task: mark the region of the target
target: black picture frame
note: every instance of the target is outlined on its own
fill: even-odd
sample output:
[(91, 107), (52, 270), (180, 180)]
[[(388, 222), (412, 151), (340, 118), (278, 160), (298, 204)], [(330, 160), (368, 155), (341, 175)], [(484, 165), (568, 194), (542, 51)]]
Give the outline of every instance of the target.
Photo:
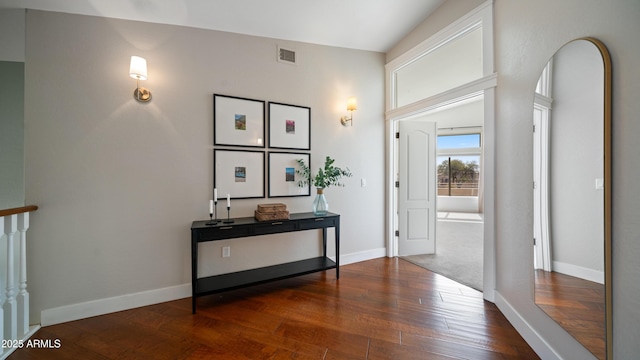
[(214, 145), (265, 148), (265, 111), (266, 101), (218, 94), (214, 94), (213, 99), (213, 131)]
[(311, 150), (311, 108), (304, 106), (286, 104), (274, 102), (268, 102), (269, 122), (269, 147), (277, 149), (304, 150)]
[(306, 164), (310, 166), (310, 153), (281, 152), (268, 152), (268, 198), (292, 197), (311, 196), (311, 185), (310, 183), (303, 187), (299, 187), (298, 183), (301, 179), (296, 170), (300, 169), (299, 164), (295, 161), (302, 158)]
[(246, 150), (214, 149), (214, 161), (213, 168), (214, 188), (217, 189), (219, 198), (224, 200), (229, 193), (231, 199), (240, 199), (261, 198), (265, 198), (265, 152), (257, 150)]

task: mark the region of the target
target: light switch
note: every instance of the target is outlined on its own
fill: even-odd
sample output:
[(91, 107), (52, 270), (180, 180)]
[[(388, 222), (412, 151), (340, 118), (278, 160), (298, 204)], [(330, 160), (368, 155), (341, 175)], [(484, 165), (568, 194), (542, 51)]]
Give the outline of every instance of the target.
[(365, 187), (367, 186), (367, 182), (365, 178), (361, 178), (361, 187)]
[(603, 190), (604, 188), (604, 179), (600, 178), (597, 178), (595, 181), (595, 189), (598, 190)]

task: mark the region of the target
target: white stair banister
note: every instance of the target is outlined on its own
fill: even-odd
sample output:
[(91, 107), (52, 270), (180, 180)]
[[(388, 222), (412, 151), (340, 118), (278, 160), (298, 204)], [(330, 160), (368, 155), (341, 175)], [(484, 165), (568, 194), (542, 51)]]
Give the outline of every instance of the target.
[[(1, 342), (4, 338), (4, 311), (0, 311), (0, 324), (2, 324), (0, 327), (0, 340)], [(0, 240), (4, 235), (4, 216), (0, 218)], [(0, 304), (0, 305), (4, 306), (4, 303)], [(2, 350), (4, 354), (4, 349), (2, 349)], [(7, 253), (7, 257), (9, 256)]]
[[(29, 294), (27, 290), (26, 233), (30, 225), (30, 213), (39, 209), (36, 205), (0, 210), (0, 239), (6, 240), (6, 254), (0, 255), (0, 341), (3, 341), (3, 346), (0, 350), (0, 360), (4, 360), (20, 346), (16, 345), (26, 341), (40, 328), (39, 324), (31, 325), (29, 318)], [(19, 231), (19, 242), (16, 247), (15, 238)], [(0, 241), (0, 250), (5, 244)]]
[(5, 303), (3, 304), (4, 316), (4, 333), (5, 339), (17, 339), (17, 309), (15, 285), (15, 281), (14, 260), (15, 256), (14, 251), (14, 236), (17, 231), (17, 214), (4, 217), (5, 232), (7, 243), (7, 253), (6, 292)]
[(19, 291), (17, 297), (17, 329), (18, 339), (29, 333), (29, 294), (27, 290), (27, 273), (26, 250), (26, 232), (29, 227), (29, 213), (25, 212), (18, 216), (18, 229), (20, 233), (20, 256), (19, 279)]

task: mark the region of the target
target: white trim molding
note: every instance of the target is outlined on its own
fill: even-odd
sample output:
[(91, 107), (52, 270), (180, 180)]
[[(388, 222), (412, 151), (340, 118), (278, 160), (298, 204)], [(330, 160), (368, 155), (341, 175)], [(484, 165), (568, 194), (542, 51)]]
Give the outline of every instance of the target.
[(604, 285), (605, 279), (605, 275), (604, 271), (600, 271), (583, 267), (576, 265), (557, 261), (553, 261), (552, 265), (553, 271), (567, 275), (583, 279), (589, 281), (598, 283)]
[(360, 262), (374, 259), (384, 257), (386, 256), (386, 248), (378, 248), (359, 252), (341, 255), (340, 258), (340, 266), (356, 263)]
[(47, 326), (82, 319), (135, 308), (186, 298), (191, 296), (191, 283), (174, 286), (112, 297), (73, 304), (45, 310), (41, 311), (41, 322), (42, 326)]
[(497, 72), (454, 88), (441, 93), (401, 107), (393, 109), (388, 109), (384, 115), (389, 119), (411, 116), (423, 112), (429, 111), (482, 95), (484, 90), (497, 87)]
[(517, 331), (532, 348), (541, 359), (550, 360), (562, 360), (563, 358), (557, 353), (531, 325), (498, 291), (494, 291), (495, 297), (495, 304)]

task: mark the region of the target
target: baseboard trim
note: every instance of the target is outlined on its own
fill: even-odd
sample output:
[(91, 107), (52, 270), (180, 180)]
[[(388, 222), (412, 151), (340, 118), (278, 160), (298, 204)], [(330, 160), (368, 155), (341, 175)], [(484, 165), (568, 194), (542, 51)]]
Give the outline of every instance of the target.
[(604, 284), (604, 272), (591, 269), (563, 262), (553, 261), (552, 266), (554, 271), (589, 281), (594, 282), (601, 284)]
[[(191, 297), (191, 283), (118, 296), (69, 305), (43, 310), (41, 313), (41, 326), (47, 326), (82, 319), (135, 308)], [(386, 248), (379, 248), (365, 251), (340, 255), (340, 266), (382, 257), (386, 256)], [(335, 260), (335, 256), (331, 259)]]
[(494, 291), (495, 301), (496, 305), (523, 338), (531, 347), (541, 359), (550, 360), (562, 360), (562, 357), (553, 350), (553, 349), (540, 335), (498, 291)]
[(41, 313), (41, 326), (47, 326), (82, 319), (135, 308), (185, 298), (191, 296), (191, 283), (174, 286), (112, 297), (74, 304), (43, 310)]
[[(39, 325), (31, 325), (28, 332), (24, 335), (22, 339), (17, 339), (22, 341), (24, 345), (27, 341), (42, 327)], [(7, 359), (18, 347), (12, 346), (14, 347), (5, 347), (3, 350), (5, 351), (1, 353), (0, 360), (2, 360)]]
[[(340, 256), (340, 266), (374, 259), (384, 257), (386, 256), (386, 248), (379, 248), (348, 254), (344, 254)], [(335, 261), (335, 256), (331, 259)]]

